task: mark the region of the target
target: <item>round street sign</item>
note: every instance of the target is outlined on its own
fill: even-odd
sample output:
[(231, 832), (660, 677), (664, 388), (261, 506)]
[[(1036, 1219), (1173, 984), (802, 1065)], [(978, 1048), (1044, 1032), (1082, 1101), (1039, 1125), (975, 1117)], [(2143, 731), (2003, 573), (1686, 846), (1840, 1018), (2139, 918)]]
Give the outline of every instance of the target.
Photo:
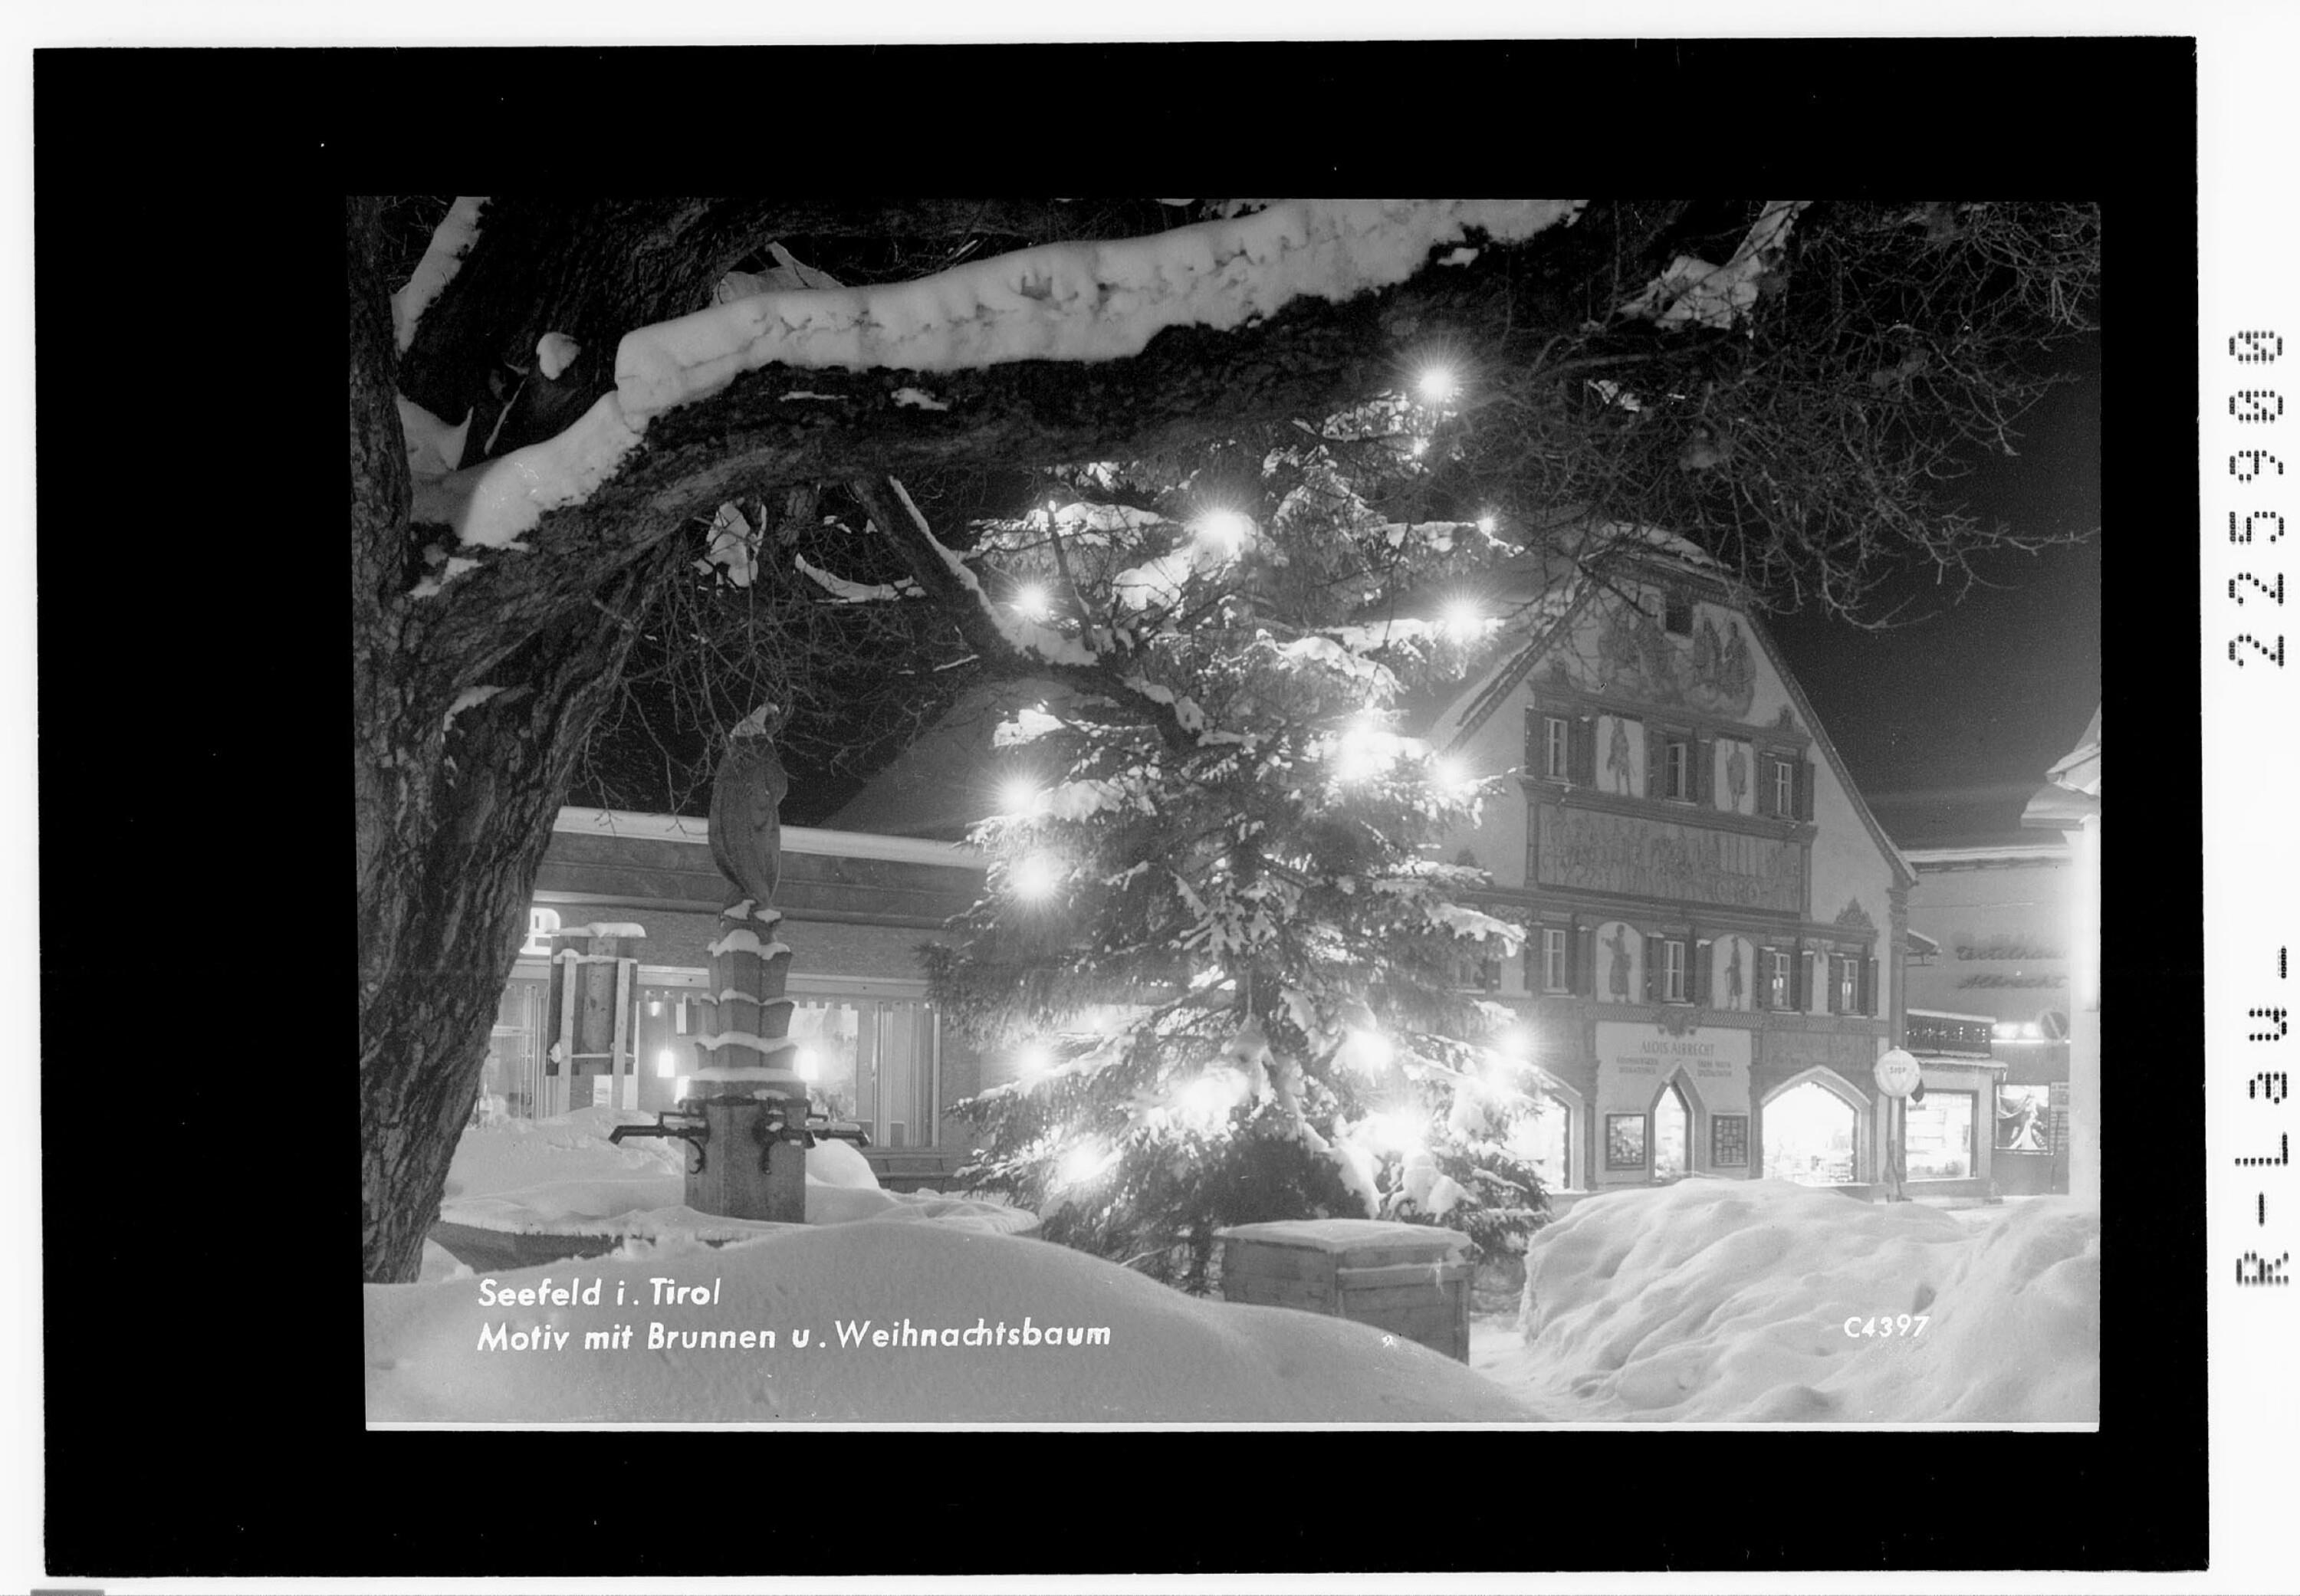
[(1874, 1067), (1874, 1077), (1879, 1089), (1888, 1097), (1906, 1098), (1921, 1083), (1921, 1072), (1919, 1061), (1907, 1051), (1896, 1047), (1879, 1056)]

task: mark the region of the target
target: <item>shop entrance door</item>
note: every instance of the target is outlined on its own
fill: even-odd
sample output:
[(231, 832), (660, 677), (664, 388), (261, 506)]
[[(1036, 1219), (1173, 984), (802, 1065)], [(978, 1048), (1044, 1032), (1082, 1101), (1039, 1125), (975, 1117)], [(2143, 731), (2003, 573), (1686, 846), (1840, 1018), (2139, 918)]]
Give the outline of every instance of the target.
[(1654, 1108), (1654, 1150), (1653, 1176), (1656, 1181), (1679, 1179), (1689, 1173), (1688, 1150), (1691, 1143), (1692, 1110), (1677, 1084), (1673, 1080), (1662, 1093)]

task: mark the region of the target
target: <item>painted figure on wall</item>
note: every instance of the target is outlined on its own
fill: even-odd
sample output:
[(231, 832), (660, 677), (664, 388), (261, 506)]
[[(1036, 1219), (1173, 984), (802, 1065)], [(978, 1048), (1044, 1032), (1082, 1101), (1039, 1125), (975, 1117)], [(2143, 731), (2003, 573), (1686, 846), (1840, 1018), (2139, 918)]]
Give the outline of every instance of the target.
[(1607, 940), (1609, 955), (1608, 993), (1612, 1001), (1625, 1002), (1630, 1000), (1629, 982), (1631, 952), (1625, 927), (1616, 924)]
[(1607, 758), (1608, 773), (1612, 777), (1615, 793), (1627, 794), (1633, 792), (1631, 752), (1624, 719), (1617, 716), (1612, 718), (1612, 732)]
[(1746, 634), (1738, 620), (1729, 619), (1721, 632), (1712, 616), (1704, 615), (1689, 637), (1670, 636), (1654, 618), (1633, 607), (1610, 619), (1598, 637), (1596, 657), (1599, 677), (1611, 689), (1651, 702), (1684, 706), (1737, 719), (1746, 718), (1753, 703), (1756, 677), (1755, 660)]

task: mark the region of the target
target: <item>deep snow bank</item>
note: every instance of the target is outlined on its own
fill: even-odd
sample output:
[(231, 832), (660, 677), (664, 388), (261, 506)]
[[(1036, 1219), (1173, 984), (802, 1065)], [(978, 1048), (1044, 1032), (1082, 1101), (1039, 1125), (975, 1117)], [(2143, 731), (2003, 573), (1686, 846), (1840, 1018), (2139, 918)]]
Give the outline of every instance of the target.
[[(1538, 1416), (1459, 1363), (1365, 1326), (1294, 1310), (1239, 1306), (1190, 1297), (1113, 1264), (1038, 1240), (879, 1219), (821, 1228), (791, 1228), (719, 1249), (631, 1244), (615, 1257), (433, 1284), (364, 1287), (368, 1417), (485, 1422), (831, 1420), (901, 1422), (1241, 1422), (1531, 1420)], [(1006, 1329), (1007, 1344), (845, 1344), (838, 1326), (866, 1321), (871, 1331)], [(600, 1307), (484, 1304), (482, 1290), (534, 1286), (600, 1281)], [(773, 1331), (774, 1348), (649, 1346), (652, 1325), (671, 1331)], [(716, 1303), (653, 1307), (655, 1277), (719, 1290)], [(483, 1334), (565, 1332), (538, 1350), (481, 1350)], [(629, 1350), (586, 1349), (586, 1332), (634, 1326)], [(1108, 1327), (1107, 1344), (1067, 1344), (1071, 1328)], [(1042, 1340), (1060, 1326), (1062, 1345)]]
[[(1849, 1423), (1955, 1421), (1988, 1424), (2098, 1420), (2099, 1208), (2062, 1198), (2029, 1200), (1979, 1230), (1921, 1204), (1871, 1205), (1788, 1184), (1699, 1179), (1586, 1200), (1529, 1243), (1521, 1346), (1476, 1362), (1481, 1372), (1561, 1418)], [(1889, 1317), (1896, 1334), (1847, 1334), (1846, 1326)], [(1901, 1315), (1929, 1315), (1921, 1333), (1904, 1335)]]
[[(643, 1137), (615, 1145), (606, 1139), (616, 1125), (654, 1123), (651, 1113), (588, 1107), (540, 1122), (505, 1120), (466, 1129), (454, 1154), (439, 1218), (446, 1223), (512, 1233), (616, 1235), (653, 1240), (682, 1237), (722, 1241), (773, 1232), (788, 1226), (698, 1213), (684, 1205), (687, 1144), (677, 1140)], [(840, 1224), (868, 1218), (932, 1221), (970, 1228), (1005, 1232), (1030, 1228), (1035, 1217), (1003, 1203), (926, 1193), (899, 1193), (882, 1191), (863, 1155), (846, 1143), (826, 1139), (809, 1151), (805, 1220), (810, 1225)]]

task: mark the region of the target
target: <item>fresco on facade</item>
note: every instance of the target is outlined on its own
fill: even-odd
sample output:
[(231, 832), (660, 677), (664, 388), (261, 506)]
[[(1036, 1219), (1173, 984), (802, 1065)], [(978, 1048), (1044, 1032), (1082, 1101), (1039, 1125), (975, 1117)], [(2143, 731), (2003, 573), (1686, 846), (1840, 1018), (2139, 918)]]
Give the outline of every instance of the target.
[(1596, 938), (1599, 952), (1600, 977), (1598, 990), (1609, 1002), (1626, 1002), (1642, 1000), (1642, 986), (1638, 966), (1642, 955), (1642, 937), (1622, 922), (1612, 922), (1600, 927)]
[(1711, 786), (1719, 809), (1747, 815), (1754, 811), (1754, 762), (1748, 743), (1728, 738), (1716, 744), (1718, 772)]
[(1662, 705), (1682, 707), (1732, 719), (1746, 719), (1754, 702), (1756, 674), (1754, 653), (1747, 635), (1738, 619), (1729, 619), (1721, 632), (1713, 613), (1704, 608), (1689, 638), (1672, 636), (1652, 616), (1629, 609), (1604, 622), (1597, 644), (1599, 676), (1606, 692)]
[(1798, 847), (1779, 839), (1744, 835), (1655, 819), (1544, 805), (1539, 809), (1535, 873), (1541, 885), (1738, 907), (1797, 910), (1804, 905), (1803, 855)]
[(1710, 1007), (1744, 1010), (1753, 1009), (1756, 970), (1756, 947), (1749, 939), (1734, 935), (1719, 938), (1711, 947), (1712, 963), (1710, 987)]
[(1606, 749), (1602, 774), (1602, 789), (1621, 795), (1638, 795), (1642, 789), (1644, 764), (1641, 752), (1633, 749), (1629, 721), (1620, 716), (1601, 717), (1607, 727)]

